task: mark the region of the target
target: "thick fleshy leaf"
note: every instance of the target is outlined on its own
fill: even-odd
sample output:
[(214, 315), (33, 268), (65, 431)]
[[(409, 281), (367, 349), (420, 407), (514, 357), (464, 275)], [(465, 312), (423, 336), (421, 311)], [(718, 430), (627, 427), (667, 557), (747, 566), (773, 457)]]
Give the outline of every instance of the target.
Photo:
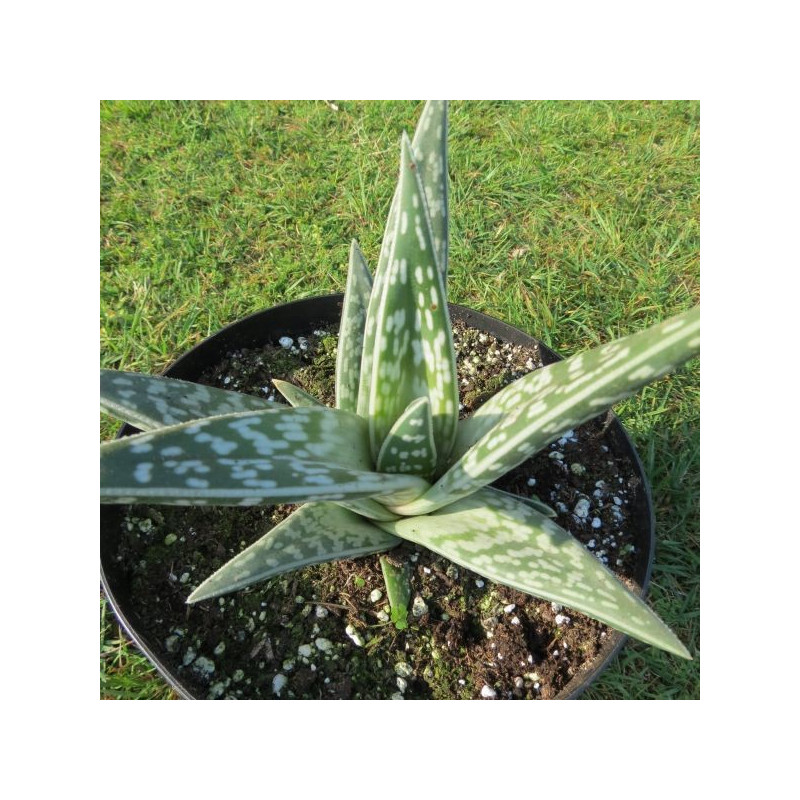
[(535, 495), (526, 496), (513, 494), (491, 486), (491, 490), (496, 493), (505, 495), (514, 499), (515, 501), (525, 503), (539, 513), (549, 518), (553, 519), (558, 515), (551, 507), (542, 501)]
[[(418, 155), (422, 164), (414, 164), (423, 186), (418, 208), (424, 208), (431, 240), (434, 244), (434, 259), (437, 263), (444, 288), (447, 269), (447, 224), (447, 106), (441, 101), (430, 101), (424, 109), (413, 138), (413, 152)], [(372, 366), (378, 327), (378, 312), (384, 292), (385, 281), (395, 250), (396, 237), (399, 230), (402, 174), (394, 193), (383, 238), (364, 330), (364, 340), (357, 411), (360, 416), (367, 418), (370, 412), (371, 388), (374, 374)], [(374, 444), (373, 454), (376, 458), (380, 441)], [(445, 451), (439, 443), (440, 454)], [(429, 211), (435, 218), (432, 223)], [(440, 260), (440, 253), (444, 253), (444, 258)], [(404, 133), (403, 140), (408, 141)]]
[(401, 541), (353, 513), (330, 503), (311, 503), (302, 506), (253, 544), (229, 561), (194, 590), (186, 602), (194, 603), (234, 591), (287, 572), (314, 564), (362, 556), (367, 554), (386, 551), (396, 546)]
[(422, 190), (408, 137), (403, 135), (401, 163), (399, 210), (389, 261), (380, 296), (373, 292), (368, 315), (376, 317), (370, 396), (367, 413), (372, 451), (375, 458), (392, 426), (413, 400), (425, 396), (429, 397), (435, 438), (440, 464), (447, 458), (454, 438), (458, 411), (458, 397), (452, 336), (443, 282), (435, 258)]
[(692, 657), (673, 633), (642, 600), (623, 586), (612, 573), (575, 538), (527, 504), (519, 502), (507, 494), (485, 489), (432, 514), (379, 524), (386, 531), (424, 546), (489, 579), (540, 598), (569, 606), (636, 638), (685, 658)]
[(409, 578), (409, 564), (405, 563), (399, 566), (391, 562), (387, 557), (381, 556), (379, 560), (390, 606), (391, 620), (398, 630), (403, 630), (408, 627), (407, 620), (411, 590)]
[(272, 382), (275, 387), (289, 404), (293, 407), (325, 407), (327, 406), (309, 393), (289, 382), (273, 378)]
[(400, 473), (412, 474), (428, 478), (436, 467), (437, 457), (429, 399), (425, 396), (411, 402), (407, 408), (392, 427), (381, 448), (375, 465), (379, 472)]
[(375, 351), (378, 317), (377, 311), (384, 291), (386, 274), (388, 270), (390, 253), (393, 249), (399, 213), (399, 184), (393, 196), (383, 237), (377, 266), (374, 278), (365, 320), (362, 350), (362, 358), (359, 379), (357, 410), (359, 416), (367, 418), (369, 412), (370, 392), (373, 371), (372, 367)]
[(460, 425), (454, 453), (461, 456), (426, 494), (411, 504), (391, 510), (403, 515), (429, 513), (492, 482), (542, 449), (568, 431), (594, 417), (647, 384), (669, 372), (699, 352), (699, 306), (648, 329), (532, 372), (504, 389)]
[(284, 408), (215, 417), (186, 423), (101, 444), (101, 503), (124, 503), (147, 499), (166, 504), (244, 505), (315, 500), (348, 500), (374, 496), (382, 501), (408, 502), (428, 487), (427, 482), (414, 476), (373, 473), (364, 421), (351, 413), (325, 408)]
[(426, 103), (416, 129), (412, 144), (429, 216), (432, 238), (439, 268), (445, 283), (447, 274), (448, 256), (448, 174), (447, 158), (448, 106), (446, 101), (431, 101)]
[(372, 281), (366, 261), (356, 241), (354, 239), (351, 244), (348, 274), (343, 304), (337, 353), (336, 370), (336, 407), (348, 411), (355, 412), (357, 407), (366, 318), (372, 286)]
[[(369, 519), (384, 520), (391, 520), (396, 519), (397, 515), (393, 514), (384, 506), (368, 498), (360, 500), (342, 501), (337, 504)], [(308, 393), (292, 384), (278, 379), (273, 379), (273, 383), (284, 398), (294, 407), (323, 407), (325, 405)]]
[(100, 369), (101, 410), (144, 431), (207, 417), (274, 407), (272, 403), (261, 398), (171, 378), (121, 371)]

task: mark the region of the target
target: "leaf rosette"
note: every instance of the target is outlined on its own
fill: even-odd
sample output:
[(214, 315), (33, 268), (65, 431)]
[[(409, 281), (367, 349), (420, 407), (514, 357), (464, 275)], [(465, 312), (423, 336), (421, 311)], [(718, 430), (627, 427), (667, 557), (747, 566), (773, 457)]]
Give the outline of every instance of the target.
[[(274, 383), (290, 405), (278, 407), (264, 399), (167, 378), (101, 370), (101, 408), (140, 429), (141, 433), (101, 445), (101, 503), (149, 502), (184, 505), (239, 505), (299, 503), (297, 510), (199, 585), (187, 599), (194, 604), (307, 565), (387, 551), (403, 540), (412, 541), (494, 581), (573, 608), (656, 647), (689, 659), (686, 648), (641, 598), (629, 591), (601, 562), (555, 522), (547, 506), (498, 491), (489, 485), (566, 433), (699, 353), (699, 306), (633, 335), (536, 370), (505, 387), (471, 416), (460, 421), (455, 356), (446, 292), (448, 266), (447, 103), (428, 101), (412, 141), (402, 134), (399, 175), (374, 278), (356, 241), (352, 242), (337, 351), (335, 408), (329, 408), (299, 388), (279, 380)], [(395, 576), (389, 581), (395, 597), (400, 590)]]

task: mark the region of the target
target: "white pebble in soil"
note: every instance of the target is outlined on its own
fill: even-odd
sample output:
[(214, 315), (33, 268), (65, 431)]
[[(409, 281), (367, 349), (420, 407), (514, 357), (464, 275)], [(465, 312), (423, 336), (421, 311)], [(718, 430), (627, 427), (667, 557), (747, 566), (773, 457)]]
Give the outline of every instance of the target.
[(373, 603), (377, 603), (382, 599), (383, 595), (382, 590), (375, 588), (370, 594), (370, 601)]
[(224, 693), (229, 683), (228, 681), (218, 681), (211, 686), (209, 690), (208, 697), (210, 699), (219, 699)]
[(576, 504), (573, 512), (578, 518), (583, 519), (587, 518), (589, 513), (590, 506), (590, 502), (588, 498), (580, 498)]
[(408, 663), (404, 662), (399, 662), (395, 664), (394, 668), (396, 676), (407, 679), (413, 675), (413, 669)]
[(272, 681), (272, 691), (276, 696), (280, 696), (281, 692), (285, 687), (288, 681), (287, 677), (279, 672), (274, 677)]
[(363, 647), (365, 642), (363, 638), (355, 629), (352, 625), (347, 625), (345, 631), (347, 636), (353, 641), (356, 646)]
[(195, 660), (192, 666), (193, 671), (201, 678), (208, 678), (215, 672), (215, 665), (213, 661), (205, 656), (201, 656)]
[(485, 684), (482, 688), (480, 693), (482, 698), (488, 699), (492, 699), (496, 698), (497, 693), (493, 688)]
[(429, 610), (427, 605), (423, 599), (418, 594), (414, 599), (412, 606), (412, 615), (416, 618), (420, 618), (426, 615)]
[(279, 338), (279, 343), (283, 348), (288, 349), (292, 347), (293, 343), (293, 339), (287, 336)]

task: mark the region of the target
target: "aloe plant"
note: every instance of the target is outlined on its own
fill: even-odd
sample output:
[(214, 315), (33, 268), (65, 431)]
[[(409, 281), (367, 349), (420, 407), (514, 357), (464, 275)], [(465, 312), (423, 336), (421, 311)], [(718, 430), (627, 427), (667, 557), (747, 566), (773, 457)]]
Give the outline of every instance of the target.
[(604, 565), (552, 519), (547, 507), (494, 489), (489, 484), (572, 429), (699, 353), (699, 307), (635, 334), (537, 370), (507, 386), (470, 417), (460, 421), (454, 350), (445, 289), (448, 267), (447, 104), (433, 100), (425, 105), (413, 141), (402, 135), (400, 171), (374, 279), (356, 242), (351, 247), (336, 366), (336, 408), (329, 408), (293, 385), (275, 381), (290, 406), (278, 407), (261, 399), (166, 378), (111, 371), (101, 371), (101, 407), (144, 432), (101, 445), (101, 502), (236, 505), (300, 503), (298, 510), (196, 587), (187, 602), (196, 603), (310, 564), (388, 551), (404, 539), (420, 544), (494, 581), (577, 610), (675, 655), (690, 658), (688, 651), (644, 601), (626, 589)]

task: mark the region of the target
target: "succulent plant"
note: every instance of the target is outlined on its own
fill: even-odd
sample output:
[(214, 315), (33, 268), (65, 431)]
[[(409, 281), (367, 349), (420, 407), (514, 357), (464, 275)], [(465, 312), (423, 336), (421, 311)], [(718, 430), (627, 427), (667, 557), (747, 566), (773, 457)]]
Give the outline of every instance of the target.
[(291, 383), (274, 382), (291, 406), (278, 406), (259, 398), (171, 379), (116, 371), (101, 371), (101, 408), (144, 431), (101, 445), (101, 502), (110, 503), (148, 502), (183, 505), (301, 504), (293, 513), (198, 586), (187, 599), (191, 604), (312, 564), (388, 551), (404, 539), (423, 546), (491, 580), (578, 610), (641, 640), (688, 659), (688, 651), (642, 599), (632, 593), (576, 539), (554, 522), (546, 506), (496, 490), (489, 485), (564, 434), (699, 353), (699, 307), (635, 334), (534, 371), (507, 386), (466, 419), (460, 420), (455, 356), (445, 288), (448, 268), (447, 104), (433, 100), (425, 105), (413, 141), (402, 135), (400, 172), (374, 279), (356, 242), (351, 247), (336, 364), (336, 408), (328, 408)]

